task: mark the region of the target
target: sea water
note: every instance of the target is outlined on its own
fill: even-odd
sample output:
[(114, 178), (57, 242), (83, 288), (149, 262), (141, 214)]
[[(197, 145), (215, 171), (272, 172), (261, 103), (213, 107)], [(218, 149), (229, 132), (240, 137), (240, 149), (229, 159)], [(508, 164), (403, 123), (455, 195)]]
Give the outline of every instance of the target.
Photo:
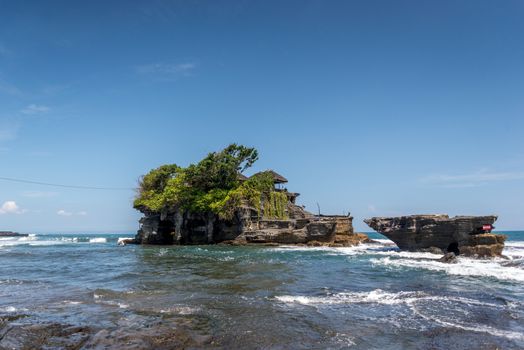
[[(441, 256), (428, 253), (400, 252), (392, 242), (377, 234), (370, 234), (378, 243), (346, 248), (313, 248), (290, 246), (271, 247), (193, 246), (116, 246), (121, 234), (40, 234), (23, 237), (0, 238), (0, 328), (0, 348), (32, 339), (31, 346), (64, 347), (70, 342), (84, 348), (159, 348), (268, 349), (450, 349), (524, 349), (524, 232), (506, 232), (509, 237), (503, 254), (508, 258), (480, 260), (460, 256), (456, 265), (437, 262)], [(31, 335), (34, 325), (70, 330), (55, 335), (55, 344)], [(16, 327), (26, 327), (18, 340), (10, 329)]]

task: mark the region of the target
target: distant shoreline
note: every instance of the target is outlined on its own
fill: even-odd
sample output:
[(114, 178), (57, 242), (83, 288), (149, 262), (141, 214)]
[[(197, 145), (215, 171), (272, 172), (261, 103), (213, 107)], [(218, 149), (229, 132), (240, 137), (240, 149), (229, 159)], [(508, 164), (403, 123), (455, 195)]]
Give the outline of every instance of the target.
[(20, 233), (11, 231), (0, 231), (0, 237), (26, 237), (30, 234), (23, 233)]

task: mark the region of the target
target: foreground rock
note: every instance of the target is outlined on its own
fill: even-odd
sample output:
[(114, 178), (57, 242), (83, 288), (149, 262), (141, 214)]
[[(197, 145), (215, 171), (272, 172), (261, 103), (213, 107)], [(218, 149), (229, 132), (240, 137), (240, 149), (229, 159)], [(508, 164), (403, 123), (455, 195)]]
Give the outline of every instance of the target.
[[(182, 349), (198, 349), (208, 347), (211, 343), (211, 337), (193, 330), (196, 326), (189, 321), (181, 319), (165, 319), (160, 316), (152, 315), (137, 318), (146, 321), (134, 324), (125, 317), (110, 326), (103, 328), (95, 325), (91, 327), (52, 322), (40, 322), (30, 319), (28, 315), (0, 315), (0, 350), (15, 349), (29, 350), (44, 349), (91, 349), (124, 350), (151, 349), (159, 350)], [(136, 321), (137, 317), (129, 316), (132, 320)]]
[(497, 216), (459, 216), (451, 218), (446, 215), (414, 215), (398, 217), (376, 217), (364, 220), (370, 227), (392, 240), (400, 249), (411, 251), (452, 252), (456, 255), (487, 257), (501, 256), (504, 246), (506, 235), (492, 234), (493, 223), (497, 220)]

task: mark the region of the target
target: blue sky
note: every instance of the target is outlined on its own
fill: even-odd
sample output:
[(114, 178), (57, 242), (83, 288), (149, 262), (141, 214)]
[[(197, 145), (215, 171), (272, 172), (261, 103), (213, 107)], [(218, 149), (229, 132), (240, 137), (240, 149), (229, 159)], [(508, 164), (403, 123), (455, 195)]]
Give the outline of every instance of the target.
[[(273, 168), (289, 179), (288, 189), (302, 193), (301, 203), (314, 212), (318, 201), (323, 213), (340, 214), (351, 210), (358, 230), (369, 230), (362, 222), (365, 217), (421, 213), (498, 214), (500, 229), (524, 229), (524, 5), (523, 1), (363, 1), (87, 1), (0, 1), (0, 176), (63, 184), (134, 188), (140, 175), (166, 162), (186, 165), (234, 141), (258, 148), (261, 156), (252, 171)], [(0, 181), (0, 229), (27, 231), (136, 230), (139, 216), (132, 208), (133, 190), (106, 191), (67, 189)]]

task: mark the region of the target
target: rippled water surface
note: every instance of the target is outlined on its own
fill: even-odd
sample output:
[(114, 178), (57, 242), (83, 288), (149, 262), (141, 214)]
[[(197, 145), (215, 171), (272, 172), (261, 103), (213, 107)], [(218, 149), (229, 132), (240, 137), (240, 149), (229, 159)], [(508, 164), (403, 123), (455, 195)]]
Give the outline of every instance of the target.
[(75, 235), (55, 234), (0, 239), (0, 338), (0, 348), (44, 346), (58, 348), (185, 348), (358, 349), (495, 349), (524, 349), (524, 232), (511, 232), (504, 252), (508, 259), (480, 260), (460, 258), (458, 265), (437, 262), (438, 254), (400, 252), (389, 240), (348, 248), (192, 246), (168, 247), (116, 246), (118, 235), (105, 234)]

